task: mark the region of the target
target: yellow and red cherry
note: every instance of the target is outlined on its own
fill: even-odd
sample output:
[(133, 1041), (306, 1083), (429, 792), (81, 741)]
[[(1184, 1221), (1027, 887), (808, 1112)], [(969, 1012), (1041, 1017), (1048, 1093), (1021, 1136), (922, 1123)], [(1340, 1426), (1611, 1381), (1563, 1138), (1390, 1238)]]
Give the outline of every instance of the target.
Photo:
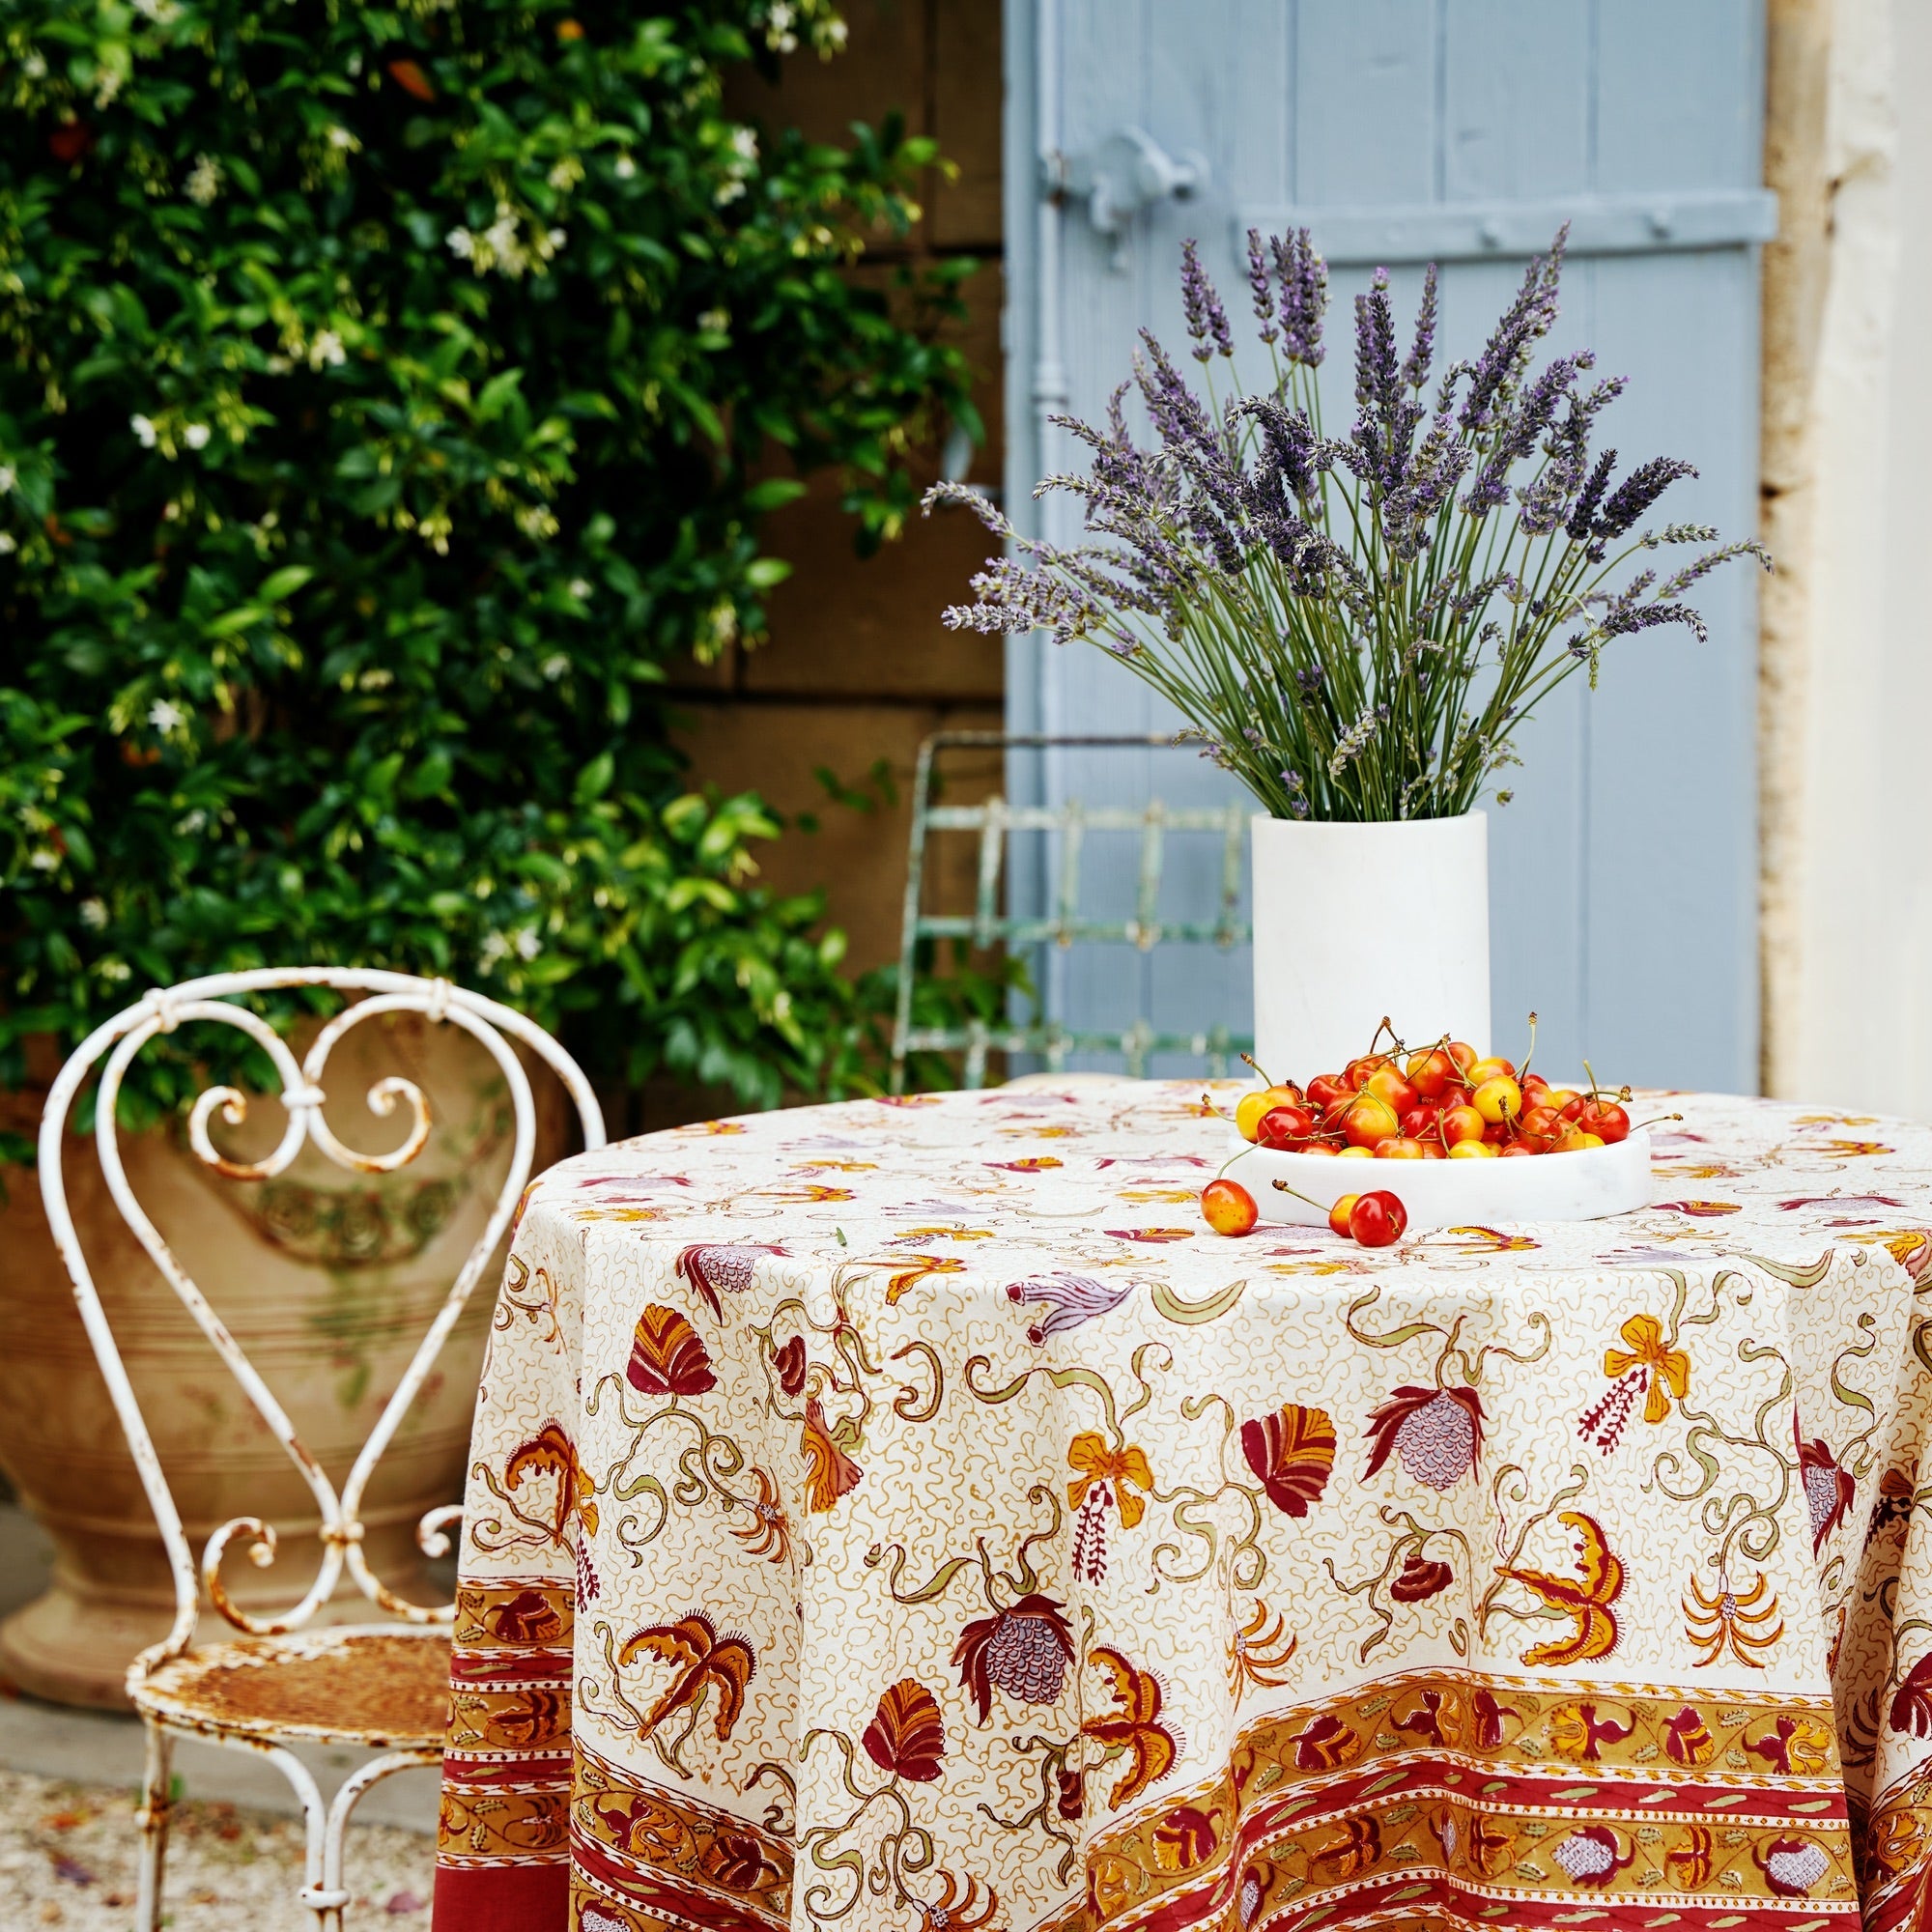
[(1519, 1137), (1534, 1152), (1546, 1152), (1555, 1147), (1568, 1129), (1557, 1110), (1546, 1104), (1526, 1106), (1518, 1123)]
[(1492, 1124), (1502, 1123), (1515, 1119), (1522, 1111), (1522, 1093), (1512, 1075), (1497, 1074), (1483, 1081), (1474, 1092), (1473, 1106), (1485, 1121)]
[(1595, 1132), (1584, 1130), (1573, 1123), (1565, 1131), (1552, 1151), (1556, 1152), (1565, 1152), (1584, 1151), (1605, 1146), (1603, 1138)]
[(1439, 1100), (1445, 1089), (1459, 1081), (1460, 1068), (1444, 1048), (1435, 1047), (1409, 1056), (1405, 1068), (1406, 1077), (1424, 1099)]
[(1366, 1094), (1372, 1094), (1386, 1101), (1399, 1117), (1416, 1106), (1419, 1097), (1416, 1089), (1391, 1065), (1380, 1068), (1371, 1075), (1361, 1091)]
[(1401, 1120), (1401, 1132), (1406, 1137), (1419, 1140), (1433, 1139), (1436, 1136), (1439, 1112), (1435, 1105), (1419, 1101), (1416, 1106), (1405, 1112)]
[(1360, 1245), (1378, 1248), (1391, 1245), (1400, 1238), (1406, 1226), (1406, 1211), (1397, 1196), (1385, 1190), (1376, 1190), (1359, 1195), (1353, 1202), (1350, 1215), (1350, 1233)]
[(1318, 1076), (1309, 1082), (1306, 1092), (1306, 1102), (1311, 1108), (1325, 1113), (1352, 1096), (1353, 1091), (1340, 1077), (1325, 1074)]
[(1500, 1077), (1515, 1081), (1517, 1069), (1509, 1060), (1498, 1055), (1478, 1061), (1466, 1070), (1468, 1083), (1473, 1089), (1478, 1089), (1489, 1080)]
[(1374, 1146), (1373, 1152), (1378, 1159), (1419, 1159), (1424, 1157), (1424, 1149), (1421, 1141), (1398, 1135), (1384, 1138)]
[(1445, 1050), (1464, 1078), (1465, 1085), (1469, 1071), (1478, 1062), (1480, 1058), (1475, 1049), (1466, 1042), (1452, 1040), (1447, 1045)]
[(1344, 1132), (1350, 1145), (1371, 1149), (1379, 1141), (1396, 1134), (1400, 1124), (1398, 1115), (1386, 1100), (1373, 1094), (1363, 1093), (1357, 1094), (1347, 1110), (1342, 1122)]
[(1341, 1078), (1351, 1091), (1361, 1091), (1374, 1074), (1385, 1068), (1393, 1069), (1395, 1064), (1387, 1055), (1372, 1053), (1352, 1060), (1345, 1066)]
[(1498, 1158), (1498, 1149), (1478, 1137), (1456, 1142), (1448, 1148), (1448, 1158)]
[(1350, 1236), (1350, 1217), (1359, 1196), (1350, 1192), (1339, 1197), (1328, 1211), (1328, 1227), (1337, 1235), (1346, 1237)]
[(1335, 1156), (1345, 1150), (1340, 1149), (1330, 1140), (1318, 1137), (1309, 1139), (1296, 1148), (1297, 1152), (1321, 1156)]
[(1246, 1236), (1257, 1226), (1259, 1213), (1255, 1199), (1244, 1185), (1224, 1177), (1209, 1181), (1201, 1192), (1201, 1208), (1208, 1225), (1218, 1234), (1230, 1236)]
[(1487, 1124), (1482, 1115), (1471, 1105), (1464, 1103), (1444, 1110), (1439, 1117), (1441, 1138), (1452, 1149), (1459, 1144), (1482, 1140)]
[(1421, 1142), (1424, 1159), (1436, 1160), (1446, 1158), (1447, 1152), (1446, 1147), (1434, 1137)]
[(1283, 1104), (1272, 1107), (1259, 1122), (1256, 1138), (1261, 1146), (1278, 1151), (1292, 1150), (1313, 1133), (1316, 1123), (1304, 1107)]
[(1589, 1099), (1575, 1118), (1575, 1123), (1584, 1131), (1595, 1134), (1606, 1145), (1613, 1145), (1626, 1140), (1632, 1127), (1628, 1114), (1619, 1103)]
[(1373, 1158), (1373, 1149), (1368, 1146), (1350, 1144), (1336, 1150), (1338, 1156), (1351, 1158)]
[(1262, 1119), (1276, 1103), (1268, 1091), (1256, 1091), (1244, 1094), (1236, 1104), (1235, 1122), (1237, 1130), (1244, 1139), (1252, 1143), (1257, 1140), (1259, 1124)]
[(1492, 1148), (1497, 1157), (1534, 1157), (1534, 1151), (1518, 1140)]

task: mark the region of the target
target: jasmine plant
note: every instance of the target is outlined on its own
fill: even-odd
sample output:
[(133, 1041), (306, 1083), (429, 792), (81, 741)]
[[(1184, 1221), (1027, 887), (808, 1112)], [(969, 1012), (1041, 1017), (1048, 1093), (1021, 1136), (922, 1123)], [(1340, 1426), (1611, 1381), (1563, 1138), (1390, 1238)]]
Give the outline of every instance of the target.
[[(1591, 451), (1598, 417), (1625, 387), (1624, 378), (1588, 381), (1596, 357), (1585, 350), (1531, 366), (1556, 317), (1566, 229), (1530, 268), (1476, 359), (1451, 361), (1426, 402), (1435, 354), (1437, 270), (1429, 267), (1406, 355), (1399, 344), (1385, 270), (1355, 301), (1354, 424), (1346, 439), (1325, 434), (1316, 375), (1324, 358), (1327, 271), (1305, 228), (1266, 242), (1251, 229), (1246, 253), (1254, 313), (1275, 380), (1264, 394), (1217, 397), (1211, 369), (1235, 354), (1228, 314), (1190, 240), (1182, 249), (1181, 293), (1193, 355), (1208, 374), (1205, 402), (1151, 331), (1099, 428), (1069, 416), (1053, 418), (1093, 452), (1088, 473), (1048, 475), (1036, 490), (1077, 495), (1095, 542), (1071, 549), (1023, 537), (980, 496), (941, 483), (925, 501), (967, 501), (1010, 547), (971, 581), (978, 600), (945, 613), (952, 627), (1091, 639), (1110, 650), (1176, 705), (1195, 737), (1277, 817), (1362, 821), (1440, 817), (1467, 811), (1515, 759), (1511, 739), (1548, 693), (1581, 668), (1596, 685), (1602, 650), (1617, 637), (1676, 624), (1703, 640), (1707, 627), (1683, 594), (1726, 560), (1766, 552), (1697, 523), (1639, 527), (1689, 463), (1660, 456), (1618, 474), (1617, 450)], [(1122, 406), (1136, 388), (1156, 441), (1136, 443)], [(1673, 568), (1651, 553), (1702, 546)]]

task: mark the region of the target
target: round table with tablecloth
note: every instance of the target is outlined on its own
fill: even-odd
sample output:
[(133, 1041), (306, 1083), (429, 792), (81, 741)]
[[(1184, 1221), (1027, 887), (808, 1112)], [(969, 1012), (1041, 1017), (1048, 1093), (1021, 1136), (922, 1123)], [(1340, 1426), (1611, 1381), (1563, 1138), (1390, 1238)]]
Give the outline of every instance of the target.
[(1901, 1123), (1727, 1097), (1660, 1098), (1653, 1207), (1595, 1223), (1446, 1227), (1378, 1253), (1298, 1225), (1226, 1240), (1203, 1227), (1195, 1198), (1227, 1151), (1199, 1085), (1116, 1082), (815, 1107), (658, 1133), (564, 1163), (531, 1186), (513, 1237), (477, 1412), (463, 1546), (436, 1912), (440, 1932), (843, 1926), (944, 1932), (1413, 1925), (1802, 1927), (1918, 1923), (1932, 1868), (1932, 1563), (1918, 1471), (1932, 1378), (1918, 1291), (1932, 1249), (1932, 1133)]

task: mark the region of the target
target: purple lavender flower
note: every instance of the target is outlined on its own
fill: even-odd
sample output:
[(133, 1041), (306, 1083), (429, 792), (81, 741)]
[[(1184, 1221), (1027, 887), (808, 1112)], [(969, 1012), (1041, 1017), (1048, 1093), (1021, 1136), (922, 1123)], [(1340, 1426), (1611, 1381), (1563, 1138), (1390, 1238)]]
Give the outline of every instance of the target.
[(1207, 364), (1215, 353), (1233, 358), (1233, 340), (1226, 313), (1213, 283), (1200, 264), (1197, 242), (1190, 238), (1182, 243), (1181, 294), (1188, 333), (1198, 345), (1192, 353), (1197, 360)]
[(1279, 337), (1274, 324), (1275, 304), (1266, 261), (1259, 230), (1251, 227), (1247, 232), (1246, 243), (1250, 284), (1255, 315), (1260, 324), (1259, 336), (1264, 344), (1272, 345)]
[(1270, 245), (1281, 289), (1281, 315), (1284, 350), (1290, 361), (1312, 368), (1320, 366), (1325, 354), (1321, 338), (1327, 299), (1327, 264), (1313, 248), (1309, 231), (1304, 227), (1273, 240)]
[(1433, 357), (1437, 312), (1437, 267), (1432, 263), (1426, 268), (1423, 288), (1410, 353), (1403, 365), (1402, 380), (1408, 388), (1419, 390), (1426, 384)]

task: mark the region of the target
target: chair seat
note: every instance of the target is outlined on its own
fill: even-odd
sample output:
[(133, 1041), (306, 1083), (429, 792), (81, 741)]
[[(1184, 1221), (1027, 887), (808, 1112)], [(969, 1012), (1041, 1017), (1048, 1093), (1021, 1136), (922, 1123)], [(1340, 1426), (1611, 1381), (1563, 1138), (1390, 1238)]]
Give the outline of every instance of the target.
[(451, 1639), (447, 1627), (392, 1626), (330, 1627), (272, 1637), (250, 1637), (198, 1647), (162, 1663), (129, 1689), (136, 1708), (174, 1726), (246, 1735), (359, 1744), (376, 1748), (440, 1748), (446, 1725)]

